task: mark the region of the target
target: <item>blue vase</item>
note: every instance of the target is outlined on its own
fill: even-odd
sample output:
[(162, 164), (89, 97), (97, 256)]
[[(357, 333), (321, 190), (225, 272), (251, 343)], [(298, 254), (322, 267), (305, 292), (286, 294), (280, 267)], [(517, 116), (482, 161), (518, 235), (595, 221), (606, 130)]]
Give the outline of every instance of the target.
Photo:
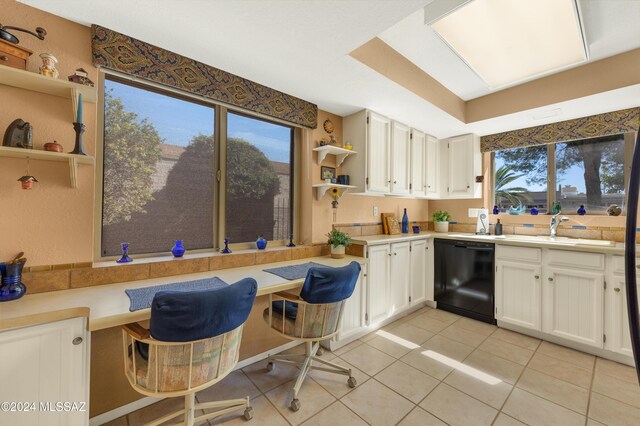
[(221, 253), (228, 254), (232, 253), (231, 248), (230, 250), (228, 246), (229, 242), (229, 238), (227, 237), (224, 238), (224, 243), (225, 245), (223, 249), (222, 248)]
[(577, 210), (577, 214), (582, 216), (585, 215), (586, 215), (586, 210), (584, 206), (585, 205), (580, 205), (579, 209)]
[(259, 250), (263, 250), (266, 248), (267, 244), (267, 240), (263, 238), (262, 234), (257, 240), (256, 243), (257, 247)]
[(127, 243), (121, 243), (122, 253), (122, 257), (115, 262), (120, 263), (128, 263), (133, 261), (133, 259), (132, 258), (128, 256), (128, 248), (129, 244)]
[(530, 210), (530, 214), (533, 215), (537, 215), (539, 214), (539, 210), (535, 207), (532, 207)]
[(407, 234), (408, 234), (409, 224), (409, 222), (407, 214), (407, 210), (408, 209), (404, 208), (404, 213), (402, 219), (402, 233)]
[(183, 256), (186, 250), (183, 245), (183, 241), (181, 240), (176, 240), (174, 246), (171, 251), (174, 257), (175, 257), (179, 258)]
[(500, 213), (500, 211), (497, 205), (494, 205), (493, 210), (493, 214), (496, 215)]
[(0, 271), (1, 275), (0, 288), (0, 302), (15, 300), (21, 298), (26, 292), (26, 286), (21, 281), (22, 270), (24, 266), (24, 262), (14, 263), (10, 264), (0, 263)]

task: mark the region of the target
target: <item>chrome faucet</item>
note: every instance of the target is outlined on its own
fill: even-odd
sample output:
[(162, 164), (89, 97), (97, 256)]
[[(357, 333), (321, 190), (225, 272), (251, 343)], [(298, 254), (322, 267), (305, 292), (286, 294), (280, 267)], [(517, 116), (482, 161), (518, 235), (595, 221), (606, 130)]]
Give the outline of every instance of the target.
[(553, 215), (552, 216), (550, 222), (550, 237), (554, 239), (557, 235), (557, 228), (560, 223), (565, 222), (569, 220), (569, 218), (565, 216), (558, 217), (560, 213)]

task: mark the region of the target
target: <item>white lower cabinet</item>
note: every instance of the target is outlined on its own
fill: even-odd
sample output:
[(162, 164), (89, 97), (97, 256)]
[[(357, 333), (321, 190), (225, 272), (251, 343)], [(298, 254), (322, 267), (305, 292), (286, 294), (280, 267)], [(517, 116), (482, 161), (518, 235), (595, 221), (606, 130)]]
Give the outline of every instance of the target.
[[(547, 267), (543, 284), (543, 332), (591, 346), (602, 348), (604, 339), (603, 326), (603, 319), (604, 273), (600, 271), (593, 271), (554, 267)], [(575, 256), (581, 256), (577, 252)]]
[(393, 315), (409, 308), (410, 304), (410, 259), (410, 241), (391, 244), (389, 292), (391, 296), (390, 299), (391, 304), (389, 308), (389, 315)]
[(340, 331), (337, 337), (338, 340), (347, 339), (357, 334), (366, 327), (366, 321), (365, 317), (366, 311), (366, 285), (367, 267), (365, 264), (362, 269), (352, 296), (346, 301), (342, 315), (341, 326)]
[[(605, 332), (606, 336), (605, 347), (608, 350), (631, 357), (633, 356), (631, 344), (629, 322), (628, 317), (626, 285), (624, 271), (624, 258), (621, 256), (613, 256), (609, 258), (612, 272), (609, 276), (605, 292)], [(636, 274), (638, 290), (638, 299), (640, 304), (640, 274)], [(640, 266), (640, 258), (635, 262)]]
[[(88, 335), (85, 318), (74, 318), (56, 322), (6, 331), (0, 333), (0, 359), (3, 365), (0, 371), (0, 401), (22, 404), (20, 411), (3, 411), (0, 415), (0, 426), (32, 426), (41, 425), (52, 426), (83, 425), (88, 424), (88, 358), (89, 348)], [(36, 404), (28, 406), (28, 412), (24, 412), (25, 404)], [(59, 407), (55, 403), (68, 403)]]
[(367, 314), (368, 324), (375, 324), (387, 318), (389, 313), (390, 303), (389, 285), (390, 275), (390, 264), (391, 248), (389, 244), (367, 246), (368, 258), (367, 287)]
[(410, 290), (409, 301), (411, 306), (421, 303), (427, 300), (426, 291), (428, 264), (428, 246), (426, 238), (421, 240), (415, 240), (410, 242)]
[(496, 260), (495, 294), (496, 320), (509, 323), (541, 332), (541, 266), (522, 262)]

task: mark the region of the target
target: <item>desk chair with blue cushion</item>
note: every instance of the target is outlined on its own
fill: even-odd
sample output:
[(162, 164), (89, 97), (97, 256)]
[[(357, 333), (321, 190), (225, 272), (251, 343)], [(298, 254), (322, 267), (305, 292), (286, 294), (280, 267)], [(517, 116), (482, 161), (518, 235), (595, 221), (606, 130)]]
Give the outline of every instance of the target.
[[(195, 404), (195, 393), (224, 379), (237, 365), (243, 326), (252, 308), (256, 296), (257, 284), (254, 279), (248, 278), (228, 286), (211, 290), (183, 292), (169, 291), (158, 292), (153, 299), (151, 310), (150, 329), (146, 330), (138, 322), (123, 326), (125, 373), (133, 389), (145, 395), (155, 397), (185, 397), (185, 408), (164, 416), (147, 425), (157, 425), (184, 414), (184, 424), (189, 426), (245, 407), (244, 416), (248, 421), (254, 415), (248, 398)], [(211, 410), (215, 411), (195, 417), (194, 410)]]
[[(331, 338), (339, 332), (339, 326), (345, 302), (352, 295), (362, 268), (357, 261), (341, 268), (317, 267), (309, 269), (299, 297), (283, 291), (270, 296), (270, 303), (263, 315), (270, 327), (287, 339), (305, 342), (305, 354), (268, 356), (267, 370), (272, 371), (274, 362), (298, 365), (301, 370), (293, 389), (293, 398), (290, 407), (293, 411), (298, 411), (300, 407), (298, 396), (301, 386), (309, 370), (315, 369), (348, 376), (348, 385), (352, 388), (356, 386), (356, 380), (349, 369), (322, 359), (318, 355), (320, 341)], [(313, 365), (320, 362), (323, 366)], [(274, 301), (274, 296), (279, 299)]]

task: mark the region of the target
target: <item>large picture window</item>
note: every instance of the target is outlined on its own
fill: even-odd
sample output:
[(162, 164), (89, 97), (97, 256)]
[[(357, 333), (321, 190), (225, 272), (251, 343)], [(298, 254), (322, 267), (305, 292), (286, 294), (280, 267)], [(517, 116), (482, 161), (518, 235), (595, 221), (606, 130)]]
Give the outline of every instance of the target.
[[(176, 239), (181, 239), (189, 250), (216, 248), (219, 235), (229, 237), (232, 243), (254, 242), (259, 234), (270, 240), (286, 240), (292, 231), (294, 128), (228, 111), (224, 108), (107, 75), (104, 82), (104, 121), (101, 256), (119, 255), (121, 242), (128, 242), (131, 254), (147, 254), (169, 252)], [(225, 147), (223, 159), (216, 150), (221, 144)], [(228, 129), (225, 136), (216, 131), (217, 126)], [(219, 169), (226, 172), (225, 179), (217, 179)], [(223, 224), (218, 218), (227, 217)]]
[(582, 204), (589, 214), (603, 214), (610, 205), (624, 206), (626, 178), (625, 153), (633, 139), (620, 135), (602, 137), (547, 145), (542, 145), (498, 151), (494, 155), (494, 194), (495, 204), (504, 211), (512, 207), (524, 206), (528, 209), (535, 207), (542, 213), (548, 212), (550, 202), (557, 201), (565, 214), (575, 213)]

